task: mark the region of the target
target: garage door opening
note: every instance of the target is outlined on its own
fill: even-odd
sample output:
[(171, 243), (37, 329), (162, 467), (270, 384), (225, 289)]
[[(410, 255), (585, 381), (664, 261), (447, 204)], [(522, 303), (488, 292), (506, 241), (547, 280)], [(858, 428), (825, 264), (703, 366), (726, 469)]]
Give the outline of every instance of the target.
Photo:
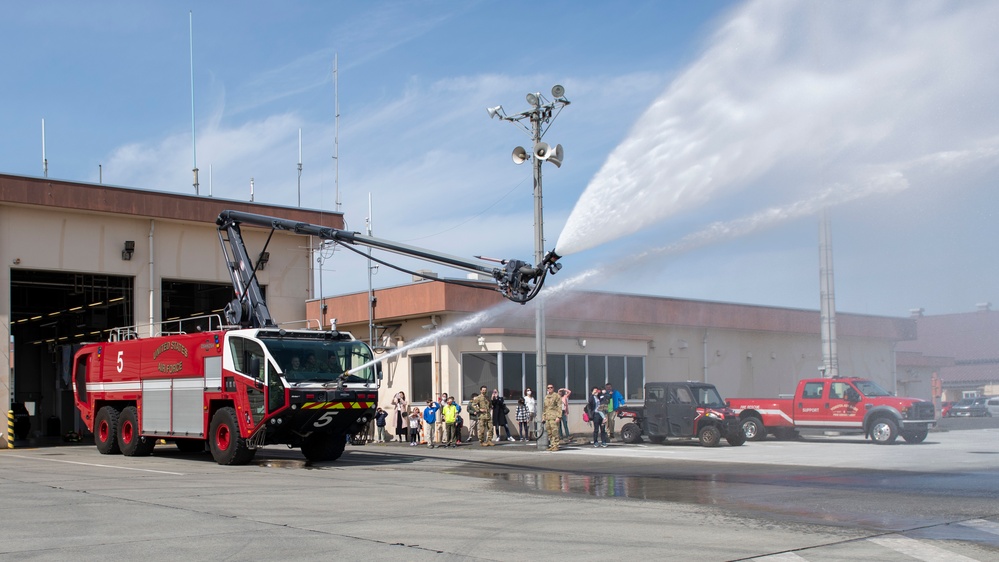
[[(162, 280), (162, 308), (163, 330), (168, 331), (191, 331), (195, 329), (218, 329), (220, 324), (225, 322), (222, 312), (224, 308), (234, 297), (234, 291), (231, 283), (216, 283), (173, 280)], [(182, 320), (193, 318), (200, 318), (213, 315), (210, 325), (207, 321), (187, 322)], [(261, 290), (266, 298), (266, 287), (261, 286)]]
[(18, 432), (29, 437), (58, 437), (77, 428), (76, 417), (70, 380), (72, 355), (82, 343), (106, 341), (112, 328), (134, 324), (133, 313), (134, 281), (133, 277), (34, 270), (12, 270), (10, 287), (11, 331), (13, 339), (13, 370), (11, 378), (14, 403), (27, 410), (31, 424)]

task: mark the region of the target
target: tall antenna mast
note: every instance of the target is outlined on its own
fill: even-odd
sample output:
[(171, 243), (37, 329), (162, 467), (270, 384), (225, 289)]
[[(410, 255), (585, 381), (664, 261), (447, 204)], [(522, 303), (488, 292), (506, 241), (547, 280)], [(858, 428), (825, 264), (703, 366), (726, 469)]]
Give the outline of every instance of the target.
[(333, 74), (334, 82), (335, 106), (335, 126), (334, 149), (334, 154), (333, 158), (335, 162), (335, 210), (340, 213), (341, 207), (341, 203), (339, 187), (339, 173), (338, 142), (339, 120), (340, 117), (338, 95), (338, 53), (335, 53)]
[(193, 64), (194, 59), (193, 32), (193, 11), (189, 11), (189, 18), (190, 52), (190, 71), (191, 93), (192, 121), (192, 145), (193, 167), (193, 185), (196, 195), (199, 195), (199, 188), (198, 169), (196, 161), (195, 117), (194, 75)]
[(299, 156), (297, 168), (298, 170), (298, 206), (301, 207), (301, 186), (302, 168), (303, 170), (302, 161), (302, 131), (299, 127)]
[(46, 153), (45, 138), (45, 121), (43, 117), (42, 122), (42, 154), (43, 172), (43, 176), (47, 178), (48, 168)]

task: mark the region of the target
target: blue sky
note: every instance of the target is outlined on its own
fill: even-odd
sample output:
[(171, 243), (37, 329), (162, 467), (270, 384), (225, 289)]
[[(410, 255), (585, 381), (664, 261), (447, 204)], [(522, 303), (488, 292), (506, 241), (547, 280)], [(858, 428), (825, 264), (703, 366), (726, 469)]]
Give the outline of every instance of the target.
[[(996, 225), (999, 74), (999, 37), (988, 26), (999, 18), (993, 2), (757, 2), (207, 2), (185, 7), (174, 2), (0, 3), (0, 107), (0, 172), (41, 176), (41, 119), (45, 119), (49, 177), (97, 183), (99, 164), (107, 184), (192, 194), (192, 168), (189, 10), (193, 10), (197, 155), (202, 195), (246, 201), (252, 177), (256, 201), (296, 206), (299, 128), (303, 138), (302, 206), (335, 209), (333, 57), (339, 59), (339, 188), (348, 229), (364, 231), (371, 196), (374, 235), (461, 256), (484, 255), (532, 260), (533, 218), (530, 165), (514, 166), (509, 152), (530, 140), (513, 124), (491, 120), (484, 109), (501, 103), (510, 114), (528, 109), (524, 96), (562, 84), (571, 103), (555, 120), (544, 139), (565, 146), (563, 167), (544, 166), (546, 247), (570, 247), (555, 283), (590, 271), (581, 286), (604, 290), (799, 308), (818, 309), (818, 202), (832, 203), (837, 302), (840, 311), (901, 316), (920, 306), (929, 314), (970, 311), (980, 302), (999, 302), (999, 229)], [(340, 250), (323, 263), (326, 295), (367, 289), (365, 263)], [(409, 277), (379, 268), (375, 286), (403, 284)]]

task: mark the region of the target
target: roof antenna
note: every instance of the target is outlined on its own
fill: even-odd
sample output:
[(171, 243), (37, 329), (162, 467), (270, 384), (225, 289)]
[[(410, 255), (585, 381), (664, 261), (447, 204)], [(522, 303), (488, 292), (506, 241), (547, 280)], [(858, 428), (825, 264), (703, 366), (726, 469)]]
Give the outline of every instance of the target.
[(199, 188), (198, 169), (196, 161), (195, 117), (194, 77), (193, 64), (193, 11), (189, 11), (190, 58), (190, 70), (191, 92), (192, 122), (192, 144), (193, 166), (193, 186), (195, 190), (195, 194), (199, 196)]

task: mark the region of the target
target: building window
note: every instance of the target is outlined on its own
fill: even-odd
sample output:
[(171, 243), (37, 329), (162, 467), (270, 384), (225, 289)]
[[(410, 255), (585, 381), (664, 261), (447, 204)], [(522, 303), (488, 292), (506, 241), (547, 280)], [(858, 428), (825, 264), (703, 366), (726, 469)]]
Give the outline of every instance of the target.
[[(549, 354), (547, 358), (547, 381), (557, 389), (567, 388), (572, 392), (573, 400), (585, 400), (593, 386), (602, 387), (608, 382), (628, 400), (644, 400), (645, 366), (645, 357), (629, 356), (580, 355)], [(489, 389), (501, 389), (505, 399), (517, 399), (521, 397), (525, 388), (533, 388), (537, 397), (545, 396), (537, 378), (536, 354), (528, 353), (505, 352), (500, 354), (492, 353), (462, 353), (462, 399), (467, 400), (484, 385)], [(421, 400), (417, 395), (416, 372), (414, 366), (413, 400)]]
[(626, 383), (624, 387), (619, 389), (626, 398), (626, 400), (642, 400), (644, 397), (644, 357), (625, 357), (626, 372), (625, 375)]
[(428, 400), (432, 400), (433, 388), (433, 374), (432, 355), (428, 354), (416, 355), (410, 357), (411, 379), (411, 404), (418, 404), (423, 403)]
[(485, 386), (489, 389), (499, 388), (499, 374), (498, 355), (494, 353), (463, 353), (461, 357), (462, 371), (462, 390), (465, 394), (461, 397), (464, 401), (478, 393), (481, 386)]

